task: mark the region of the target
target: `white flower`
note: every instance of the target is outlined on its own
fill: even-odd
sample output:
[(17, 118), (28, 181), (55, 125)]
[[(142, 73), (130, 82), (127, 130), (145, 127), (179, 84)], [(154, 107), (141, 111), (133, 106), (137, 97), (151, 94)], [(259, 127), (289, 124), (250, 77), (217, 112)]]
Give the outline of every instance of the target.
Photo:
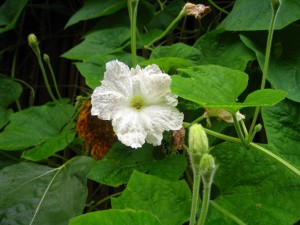
[[(234, 121), (231, 113), (230, 113), (224, 109), (218, 108), (210, 108), (205, 110), (204, 116), (206, 119), (207, 123), (209, 127), (211, 126), (210, 119), (208, 118), (213, 117), (217, 117), (217, 118), (225, 121), (229, 123), (234, 123)], [(245, 119), (245, 116), (238, 111), (237, 113), (236, 111), (236, 116), (238, 121)]]
[(107, 120), (112, 120), (112, 125), (118, 138), (123, 144), (136, 148), (141, 147), (146, 141), (154, 145), (161, 145), (162, 135), (163, 131), (173, 130), (177, 130), (181, 129), (183, 120), (183, 114), (178, 111), (175, 107), (177, 104), (177, 96), (171, 94), (170, 89), (171, 80), (170, 76), (162, 72), (157, 65), (150, 65), (143, 69), (138, 66), (130, 70), (128, 66), (116, 60), (106, 63), (106, 71), (101, 86), (96, 88), (93, 93), (91, 99), (92, 106), (91, 115), (97, 115), (100, 119)]

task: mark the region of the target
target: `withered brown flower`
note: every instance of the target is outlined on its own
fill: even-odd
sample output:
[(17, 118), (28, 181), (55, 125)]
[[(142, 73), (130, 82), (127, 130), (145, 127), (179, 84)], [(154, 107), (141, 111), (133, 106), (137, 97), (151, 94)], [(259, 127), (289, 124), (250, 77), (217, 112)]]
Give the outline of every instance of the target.
[(85, 141), (85, 145), (86, 149), (91, 148), (91, 156), (98, 160), (102, 158), (109, 150), (113, 144), (117, 139), (112, 127), (111, 122), (109, 121), (99, 119), (97, 116), (91, 116), (91, 101), (89, 100), (83, 104), (77, 120), (76, 129), (78, 133), (79, 137), (83, 138)]

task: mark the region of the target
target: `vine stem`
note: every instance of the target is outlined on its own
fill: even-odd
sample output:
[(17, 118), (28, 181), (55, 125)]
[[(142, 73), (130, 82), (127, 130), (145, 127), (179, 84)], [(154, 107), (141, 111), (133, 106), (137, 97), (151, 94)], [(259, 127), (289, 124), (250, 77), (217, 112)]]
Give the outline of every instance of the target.
[(226, 14), (229, 14), (229, 12), (224, 9), (220, 7), (212, 0), (208, 0), (209, 3), (214, 7), (220, 11)]
[(137, 30), (136, 28), (137, 16), (137, 12), (138, 4), (139, 0), (128, 0), (128, 7), (130, 20), (131, 26), (130, 24), (131, 30), (131, 51), (132, 61), (132, 65), (134, 68), (137, 64), (137, 51), (136, 42), (137, 44), (136, 37)]
[[(275, 7), (272, 3), (272, 16), (271, 21), (269, 26), (267, 42), (265, 57), (262, 80), (260, 89), (263, 90), (265, 87), (265, 85), (267, 77), (268, 70), (270, 58), (272, 42), (275, 25), (276, 20), (279, 10), (281, 6), (281, 2), (279, 0), (279, 4), (278, 7)], [(249, 131), (250, 137), (254, 131), (254, 129), (258, 116), (260, 110), (260, 106), (256, 106), (252, 121)]]
[(204, 182), (203, 197), (202, 205), (201, 210), (200, 216), (198, 221), (197, 225), (204, 225), (206, 218), (209, 206), (210, 200), (211, 184), (212, 183), (208, 183)]
[(198, 208), (199, 193), (201, 177), (198, 169), (198, 172), (194, 171), (193, 176), (193, 186), (192, 201), (192, 205), (191, 209), (190, 220), (189, 225), (194, 225), (196, 221), (197, 210)]
[(166, 36), (173, 27), (185, 16), (185, 12), (183, 8), (179, 14), (171, 23), (164, 31), (162, 34), (155, 38), (144, 47), (147, 49), (151, 49), (150, 46), (161, 39)]

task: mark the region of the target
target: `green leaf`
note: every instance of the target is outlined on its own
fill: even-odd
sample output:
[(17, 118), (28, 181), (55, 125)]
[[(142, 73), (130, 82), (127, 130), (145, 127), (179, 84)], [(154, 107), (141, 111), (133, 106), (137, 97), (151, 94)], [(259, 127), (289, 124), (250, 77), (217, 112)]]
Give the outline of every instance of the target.
[(124, 0), (100, 0), (102, 1), (94, 0), (85, 0), (84, 2), (84, 6), (71, 17), (65, 27), (66, 28), (79, 22), (79, 21), (83, 21), (109, 15), (114, 13), (121, 9), (126, 7), (126, 1)]
[(150, 59), (139, 63), (139, 65), (144, 67), (145, 66), (149, 65), (154, 64), (158, 65), (165, 73), (173, 74), (176, 73), (177, 69), (182, 68), (186, 68), (195, 65), (196, 63), (191, 60), (187, 59), (180, 58), (176, 57), (165, 57), (161, 58), (155, 59)]
[(162, 225), (155, 216), (150, 213), (146, 211), (139, 210), (123, 209), (125, 210), (113, 209), (109, 209), (111, 210), (106, 210), (94, 212), (82, 215), (75, 218), (71, 219), (69, 225), (85, 225), (89, 224), (96, 225), (152, 225)]
[[(119, 52), (121, 53), (117, 53), (104, 56), (100, 58), (96, 58), (91, 60), (80, 62), (75, 63), (75, 64), (77, 68), (80, 72), (83, 77), (85, 77), (86, 84), (92, 89), (94, 89), (98, 86), (99, 86), (103, 78), (105, 70), (106, 70), (105, 65), (107, 62), (113, 60), (118, 59), (118, 60), (123, 62), (128, 65), (130, 65), (131, 61), (131, 54), (123, 52)], [(140, 60), (139, 57), (138, 60)]]
[(65, 164), (58, 168), (51, 168), (46, 166), (25, 162), (7, 167), (0, 171), (0, 212), (2, 224), (19, 225), (54, 225), (64, 225), (68, 223), (69, 219), (81, 214), (85, 206), (87, 194), (86, 179), (86, 175), (90, 168), (94, 163), (93, 159), (86, 157), (77, 157), (69, 161)]
[(238, 34), (230, 32), (226, 32), (222, 29), (216, 29), (207, 33), (202, 36), (195, 42), (194, 47), (198, 49), (202, 52), (203, 56), (199, 63), (203, 65), (214, 64), (239, 70), (244, 71), (249, 61), (255, 59), (254, 55), (241, 41)]
[(204, 107), (211, 108), (227, 108), (236, 104), (236, 100), (240, 94), (244, 91), (247, 85), (248, 78), (247, 74), (240, 71), (227, 68), (215, 65), (203, 65), (180, 70), (181, 75), (172, 75), (172, 92), (177, 95), (185, 99), (198, 103)]
[(2, 129), (9, 121), (10, 117), (13, 112), (11, 109), (7, 109), (1, 106), (0, 107), (0, 129)]
[[(252, 148), (247, 150), (241, 145), (226, 142), (219, 145), (215, 146), (211, 152), (215, 156), (216, 161), (219, 166), (214, 179), (214, 184), (217, 189), (216, 191), (217, 195), (214, 199), (216, 203), (240, 219), (246, 224), (252, 225), (279, 224), (295, 224), (300, 218), (300, 201), (295, 200), (300, 198), (300, 178), (280, 164), (272, 159)], [(264, 146), (276, 153), (270, 146)]]
[(150, 59), (157, 59), (167, 57), (174, 57), (192, 60), (192, 61), (199, 62), (202, 60), (203, 56), (202, 52), (196, 48), (193, 47), (182, 43), (177, 43), (170, 46), (161, 46), (157, 47), (153, 50), (151, 54)]
[(95, 31), (86, 35), (85, 40), (81, 43), (65, 53), (62, 56), (68, 59), (79, 60), (91, 60), (96, 58), (100, 58), (106, 55), (122, 51), (121, 47), (130, 37), (130, 30), (127, 28), (118, 27), (120, 28), (114, 28)]
[(122, 184), (127, 183), (134, 169), (143, 172), (148, 172), (155, 175), (165, 179), (177, 181), (180, 177), (184, 171), (186, 166), (186, 158), (182, 155), (176, 155), (167, 157), (159, 160), (155, 158), (154, 153), (154, 147), (150, 145), (144, 145), (141, 149), (135, 150), (129, 147), (125, 146), (120, 143), (115, 143), (108, 153), (104, 158), (97, 162), (88, 175), (89, 178), (98, 182), (112, 186), (118, 186)]
[(262, 107), (262, 113), (264, 124), (266, 130), (267, 138), (269, 143), (274, 145), (280, 154), (287, 159), (287, 160), (300, 167), (300, 147), (299, 143), (300, 137), (300, 104), (289, 100), (285, 100), (276, 105), (272, 107)]
[(134, 170), (131, 176), (127, 186), (120, 197), (112, 199), (112, 207), (115, 209), (129, 209), (144, 210), (149, 212), (156, 216), (163, 225), (181, 225), (188, 220), (190, 212), (190, 202), (191, 194), (188, 185), (183, 181), (169, 181), (150, 175), (143, 174)]
[(0, 106), (5, 107), (9, 106), (11, 104), (17, 100), (20, 96), (22, 92), (22, 86), (18, 83), (13, 81), (13, 80), (2, 78), (0, 78), (0, 97), (1, 101), (0, 102)]
[(9, 124), (0, 135), (0, 149), (5, 150), (21, 150), (31, 148), (30, 153), (25, 153), (25, 156), (33, 160), (39, 160), (47, 157), (64, 148), (73, 140), (75, 132), (72, 128), (74, 127), (74, 123), (69, 123), (70, 118), (74, 112), (74, 107), (70, 105), (61, 103), (55, 104), (53, 103), (48, 105), (32, 107), (13, 114), (11, 115)]
[(248, 78), (247, 74), (237, 70), (233, 70), (228, 68), (215, 65), (205, 65), (203, 66), (198, 66), (180, 70), (181, 75), (172, 75), (172, 92), (177, 95), (183, 98), (197, 103), (206, 108), (223, 108), (233, 113), (242, 108), (266, 105), (273, 105), (284, 99), (286, 93), (278, 90), (272, 90), (268, 89), (264, 90), (259, 90), (249, 94), (243, 103), (236, 102), (237, 97), (246, 89)]
[[(227, 30), (235, 31), (246, 30), (250, 31), (255, 30), (268, 30), (271, 19), (272, 10), (271, 7), (271, 0), (254, 0), (250, 1), (246, 0), (237, 0), (230, 14), (223, 21), (221, 25)], [(300, 2), (297, 0), (285, 0), (287, 1), (282, 1), (282, 5), (278, 14), (276, 21), (275, 28), (277, 29), (281, 29), (292, 23), (300, 18), (300, 13), (299, 15), (300, 7)]]
[[(274, 35), (273, 44), (273, 48), (270, 60), (268, 73), (267, 78), (274, 88), (277, 89), (283, 90), (287, 92), (287, 98), (288, 98), (294, 101), (300, 102), (300, 87), (299, 85), (300, 75), (300, 26), (294, 24), (280, 31), (276, 31)], [(261, 68), (265, 67), (264, 66), (265, 52), (265, 47), (266, 33), (258, 32), (260, 33), (250, 33), (245, 36), (241, 36), (241, 38), (246, 45), (255, 52)]]
[(17, 21), (22, 11), (26, 5), (28, 1), (29, 0), (7, 0), (1, 5), (0, 10), (0, 34), (5, 32), (14, 28)]

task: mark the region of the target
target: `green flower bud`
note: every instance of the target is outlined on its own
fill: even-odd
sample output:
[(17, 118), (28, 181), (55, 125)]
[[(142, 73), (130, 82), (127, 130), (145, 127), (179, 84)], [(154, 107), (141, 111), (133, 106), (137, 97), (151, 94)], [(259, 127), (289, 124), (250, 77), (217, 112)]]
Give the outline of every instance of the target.
[(190, 127), (189, 136), (189, 148), (190, 154), (195, 154), (202, 155), (206, 153), (208, 153), (208, 139), (206, 134), (201, 124), (195, 124)]
[(277, 11), (282, 3), (281, 0), (271, 0), (272, 7), (275, 13), (276, 11), (277, 13)]
[(39, 45), (39, 43), (35, 34), (29, 34), (28, 37), (28, 41), (29, 45), (37, 55), (40, 54)]
[(216, 169), (215, 161), (212, 155), (208, 154), (204, 154), (201, 159), (200, 164), (200, 172), (202, 175), (203, 180), (204, 184), (206, 184), (210, 185), (213, 179), (214, 173)]

